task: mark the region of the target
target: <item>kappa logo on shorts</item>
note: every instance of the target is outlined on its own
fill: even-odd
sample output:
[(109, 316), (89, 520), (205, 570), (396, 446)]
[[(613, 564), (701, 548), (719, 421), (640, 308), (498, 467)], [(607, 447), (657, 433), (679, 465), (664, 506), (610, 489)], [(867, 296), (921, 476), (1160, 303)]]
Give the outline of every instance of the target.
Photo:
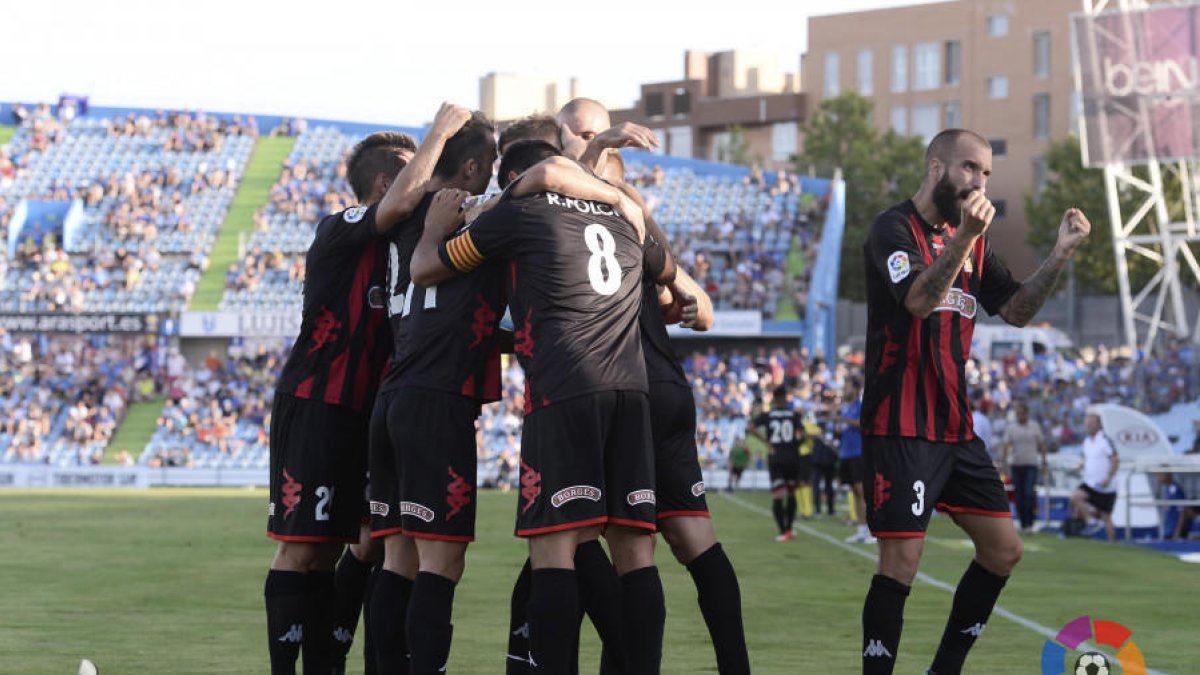
[(378, 515), (384, 517), (388, 516), (390, 512), (390, 506), (386, 503), (371, 500), (370, 503), (370, 513), (373, 515)]
[(891, 496), (888, 490), (892, 485), (891, 481), (886, 480), (880, 472), (875, 472), (873, 501), (874, 509), (879, 510), (885, 502), (889, 500)]
[(349, 224), (360, 223), (369, 207), (359, 206), (348, 209), (343, 212), (343, 220)]
[(634, 506), (645, 503), (652, 504), (656, 504), (656, 496), (654, 490), (648, 489), (639, 489), (631, 492), (627, 494), (626, 500), (629, 505)]
[(448, 472), (451, 479), (447, 486), (446, 504), (450, 509), (444, 520), (449, 521), (471, 502), (470, 494), (472, 490), (472, 486), (453, 470), (452, 467), (448, 467)]
[(411, 515), (427, 523), (432, 522), (435, 516), (435, 512), (423, 505), (412, 502), (402, 501), (399, 505), (401, 515)]
[(562, 489), (554, 494), (550, 500), (553, 507), (558, 508), (568, 502), (580, 499), (587, 499), (597, 503), (600, 499), (602, 494), (600, 489), (593, 486), (585, 485), (577, 485)]
[(535, 470), (522, 460), (521, 465), (523, 472), (520, 479), (521, 487), (521, 497), (526, 500), (521, 510), (522, 515), (528, 511), (534, 503), (541, 492), (540, 483), (541, 478), (540, 473)]
[(706, 493), (706, 486), (703, 481), (699, 481), (691, 486), (691, 493), (694, 497), (698, 497)]
[(302, 484), (294, 480), (285, 468), (282, 472), (286, 482), (281, 486), (282, 495), (281, 502), (286, 508), (283, 518), (287, 520), (301, 501), (301, 496)]

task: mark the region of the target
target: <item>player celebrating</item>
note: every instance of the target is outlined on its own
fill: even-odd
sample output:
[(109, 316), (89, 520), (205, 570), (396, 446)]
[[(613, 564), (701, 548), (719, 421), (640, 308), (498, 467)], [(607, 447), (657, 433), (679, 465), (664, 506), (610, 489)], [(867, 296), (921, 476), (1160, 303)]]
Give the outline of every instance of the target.
[(772, 410), (759, 414), (747, 428), (747, 432), (769, 446), (768, 468), (772, 497), (772, 512), (780, 532), (775, 539), (778, 543), (794, 539), (793, 526), (797, 509), (795, 490), (800, 478), (801, 462), (799, 448), (806, 435), (802, 415), (790, 407), (787, 387), (779, 384), (772, 393)]
[[(406, 672), (411, 650), (414, 670), (432, 672), (443, 666), (449, 647), (449, 620), (453, 586), (459, 575), (445, 550), (437, 547), (444, 535), (459, 543), (473, 531), (473, 516), (441, 523), (455, 526), (471, 520), (468, 530), (443, 532), (417, 526), (424, 517), (433, 518), (429, 492), (408, 484), (397, 460), (401, 458), (428, 467), (428, 447), (437, 446), (450, 460), (435, 477), (424, 473), (424, 479), (441, 489), (449, 471), (472, 478), (449, 482), (455, 489), (474, 488), (474, 423), (484, 384), (481, 378), (468, 392), (462, 392), (463, 382), (447, 384), (460, 375), (463, 379), (483, 368), (482, 361), (464, 358), (461, 364), (443, 364), (443, 371), (406, 343), (414, 338), (428, 350), (447, 346), (425, 333), (437, 330), (436, 320), (450, 312), (457, 319), (463, 302), (456, 285), (450, 297), (451, 312), (438, 311), (437, 289), (419, 289), (410, 281), (408, 264), (436, 192), (446, 187), (481, 194), (490, 182), (495, 155), (494, 126), (480, 112), (472, 113), (442, 145), (433, 162), (432, 175), (415, 211), (390, 232), (387, 271), (387, 312), (394, 340), (392, 358), (382, 393), (371, 415), (370, 433), (372, 537), (384, 539), (385, 560), (372, 597), (371, 617), (380, 669), (384, 672)], [(410, 533), (417, 532), (440, 541), (426, 545), (430, 574), (418, 577), (418, 552)], [(462, 425), (469, 425), (470, 467), (456, 455), (463, 444)], [(429, 619), (405, 624), (408, 612), (431, 615)], [(406, 625), (416, 630), (420, 645), (409, 645)], [(414, 425), (423, 416), (435, 420), (441, 426)], [(435, 413), (425, 406), (429, 401), (442, 404)], [(438, 397), (448, 389), (460, 396)], [(416, 334), (411, 323), (423, 324)], [(446, 494), (433, 494), (441, 503)]]
[(427, 285), (473, 269), (492, 257), (512, 261), (510, 305), (516, 324), (514, 349), (527, 375), (526, 415), (521, 448), (524, 484), (517, 517), (517, 535), (529, 539), (532, 574), (532, 597), (529, 608), (532, 661), (549, 672), (568, 673), (580, 605), (573, 562), (577, 541), (605, 525), (618, 573), (622, 575), (624, 608), (631, 638), (631, 668), (636, 672), (658, 672), (664, 614), (661, 582), (653, 558), (654, 492), (646, 376), (637, 327), (642, 275), (644, 227), (639, 208), (628, 209), (623, 218), (606, 205), (547, 192), (501, 202), (462, 233), (439, 245), (442, 233), (427, 230), (412, 258), (413, 280)]
[(278, 381), (272, 409), (270, 502), (268, 508), (268, 536), (279, 541), (264, 587), (272, 673), (292, 673), (302, 644), (306, 671), (332, 670), (335, 666), (333, 570), (345, 543), (358, 542), (366, 468), (367, 415), (388, 350), (383, 305), (385, 258), (382, 236), (416, 207), (432, 164), (427, 158), (438, 153), (443, 142), (463, 121), (463, 109), (444, 104), (424, 145), (412, 156), (413, 141), (403, 134), (373, 133), (356, 146), (347, 162), (351, 188), (363, 205), (322, 219), (308, 254), (301, 329)]
[(984, 195), (992, 167), (992, 151), (986, 139), (968, 130), (950, 129), (936, 135), (925, 152), (926, 177), (915, 197), (880, 214), (872, 225), (864, 248), (868, 295), (867, 375), (862, 410), (864, 474), (873, 487), (867, 510), (870, 532), (880, 539), (880, 560), (863, 608), (862, 673), (892, 673), (900, 640), (904, 605), (918, 567), (932, 507), (948, 512), (975, 543), (975, 558), (960, 581), (931, 672), (941, 675), (959, 674), (969, 649), (985, 626), (994, 605), (1022, 551), (999, 475), (984, 447), (972, 430), (965, 371), (978, 306), (1018, 327), (1028, 323), (1052, 291), (1064, 266), (1090, 231), (1090, 223), (1078, 209), (1067, 210), (1060, 224), (1057, 243), (1049, 259), (1024, 283), (1015, 282), (984, 236), (996, 211)]

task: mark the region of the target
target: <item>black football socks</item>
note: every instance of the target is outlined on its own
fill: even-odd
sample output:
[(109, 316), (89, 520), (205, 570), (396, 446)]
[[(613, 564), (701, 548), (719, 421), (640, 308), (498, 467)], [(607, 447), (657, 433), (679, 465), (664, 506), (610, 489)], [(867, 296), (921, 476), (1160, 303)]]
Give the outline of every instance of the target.
[(272, 675), (295, 675), (296, 663), (303, 640), (304, 622), (304, 608), (307, 585), (304, 573), (289, 571), (269, 570), (264, 587), (264, 596), (267, 615), (268, 643)]
[(687, 568), (696, 586), (698, 603), (713, 643), (720, 675), (749, 675), (750, 671), (742, 615), (739, 583), (733, 567), (720, 543), (716, 543), (689, 563)]
[(797, 500), (794, 490), (789, 490), (786, 496), (786, 513), (784, 523), (784, 531), (791, 531), (794, 524), (795, 518), (797, 511)]
[(593, 624), (602, 642), (605, 661), (614, 673), (625, 673), (628, 662), (628, 651), (622, 607), (622, 583), (598, 539), (578, 544), (574, 558), (574, 562), (579, 585), (580, 605)]
[(649, 566), (632, 571), (620, 577), (622, 588), (622, 605), (628, 644), (630, 672), (639, 675), (658, 675), (660, 666), (666, 609), (661, 580), (656, 566)]
[(413, 587), (413, 581), (386, 569), (380, 569), (371, 598), (370, 616), (372, 637), (375, 645), (375, 662), (379, 672), (404, 675), (408, 673), (408, 649), (405, 626), (409, 603)]
[(530, 654), (527, 608), (531, 598), (531, 565), (528, 557), (513, 587), (510, 603), (510, 621), (505, 675), (527, 675), (532, 671), (528, 661)]
[(984, 629), (997, 600), (1008, 579), (991, 573), (973, 560), (962, 577), (957, 587), (948, 621), (931, 669), (939, 675), (958, 675), (973, 644)]
[(372, 568), (371, 564), (358, 560), (347, 546), (335, 570), (334, 649), (333, 657), (336, 666), (344, 663), (353, 642), (364, 600), (367, 584)]
[(780, 533), (784, 533), (789, 529), (786, 525), (786, 518), (784, 502), (783, 498), (776, 497), (772, 501), (772, 513)]
[(903, 611), (911, 587), (887, 576), (876, 574), (872, 579), (871, 586), (865, 601), (862, 618), (863, 634), (862, 675), (891, 675), (894, 667), (903, 625)]
[(574, 569), (552, 568), (533, 569), (531, 575), (531, 596), (527, 611), (528, 617), (531, 667), (537, 671), (558, 674), (569, 672), (574, 639), (574, 635), (578, 633), (578, 616), (580, 609), (577, 575)]
[(449, 656), (452, 632), (451, 621), (455, 582), (438, 574), (426, 572), (419, 572), (413, 585), (409, 603), (406, 634), (410, 653), (410, 671), (412, 675), (435, 675), (445, 669)]
[(332, 670), (334, 662), (334, 636), (335, 576), (333, 571), (326, 572), (310, 572), (304, 575), (307, 579), (308, 586), (304, 612), (304, 638), (302, 645), (304, 672), (324, 675)]

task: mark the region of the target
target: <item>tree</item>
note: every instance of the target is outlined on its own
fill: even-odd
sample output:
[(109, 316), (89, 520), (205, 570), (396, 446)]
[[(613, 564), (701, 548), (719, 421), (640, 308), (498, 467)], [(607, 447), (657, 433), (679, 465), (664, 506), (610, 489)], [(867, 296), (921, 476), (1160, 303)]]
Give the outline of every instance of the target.
[[(1087, 168), (1082, 165), (1079, 141), (1073, 136), (1052, 143), (1046, 155), (1047, 178), (1040, 194), (1025, 196), (1026, 213), (1029, 224), (1025, 241), (1042, 256), (1047, 255), (1055, 244), (1062, 215), (1068, 208), (1077, 207), (1086, 214), (1093, 227), (1091, 233), (1074, 256), (1076, 283), (1089, 294), (1113, 294), (1117, 292), (1117, 276), (1112, 237), (1112, 226), (1109, 216), (1103, 170)], [(1154, 264), (1142, 256), (1130, 253), (1127, 257), (1131, 281), (1137, 288), (1154, 274)], [(1121, 195), (1122, 213), (1130, 213), (1134, 210), (1137, 195)], [(1169, 179), (1164, 187), (1170, 196), (1172, 187)], [(1168, 197), (1168, 202), (1180, 203)]]
[(752, 159), (749, 155), (750, 146), (745, 137), (745, 129), (740, 125), (735, 124), (726, 128), (728, 135), (727, 140), (716, 147), (717, 160), (721, 162), (738, 165), (747, 166), (751, 164)]
[(885, 133), (878, 132), (872, 124), (872, 101), (849, 91), (836, 98), (823, 100), (803, 127), (805, 149), (797, 158), (797, 171), (803, 173), (814, 171), (819, 175), (831, 175), (835, 169), (841, 168), (846, 184), (846, 219), (840, 267), (839, 296), (856, 301), (865, 301), (866, 295), (862, 248), (872, 221), (881, 211), (912, 196), (918, 188), (924, 173), (924, 144), (919, 137), (904, 137), (890, 130)]

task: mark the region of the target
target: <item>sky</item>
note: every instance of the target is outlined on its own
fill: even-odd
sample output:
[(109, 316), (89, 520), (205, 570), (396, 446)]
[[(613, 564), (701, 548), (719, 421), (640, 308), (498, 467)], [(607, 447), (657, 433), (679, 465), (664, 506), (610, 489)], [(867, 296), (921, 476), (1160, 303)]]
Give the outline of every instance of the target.
[[(64, 0), (54, 3), (11, 3), (5, 8), (4, 65), (0, 67), (0, 101), (55, 101), (62, 92), (88, 96), (94, 105), (181, 108), (288, 115), (411, 126), (428, 122), (443, 99), (476, 108), (480, 77), (492, 71), (542, 76), (565, 84), (570, 77), (578, 78), (582, 93), (614, 107), (629, 107), (638, 97), (640, 84), (682, 78), (684, 51), (752, 48), (775, 53), (785, 71), (797, 71), (806, 42), (806, 20), (809, 15), (916, 4), (913, 0), (742, 0), (726, 3), (614, 0), (589, 7), (546, 0), (521, 0), (513, 3), (376, 1), (178, 0)], [(704, 4), (723, 9), (698, 10)]]

